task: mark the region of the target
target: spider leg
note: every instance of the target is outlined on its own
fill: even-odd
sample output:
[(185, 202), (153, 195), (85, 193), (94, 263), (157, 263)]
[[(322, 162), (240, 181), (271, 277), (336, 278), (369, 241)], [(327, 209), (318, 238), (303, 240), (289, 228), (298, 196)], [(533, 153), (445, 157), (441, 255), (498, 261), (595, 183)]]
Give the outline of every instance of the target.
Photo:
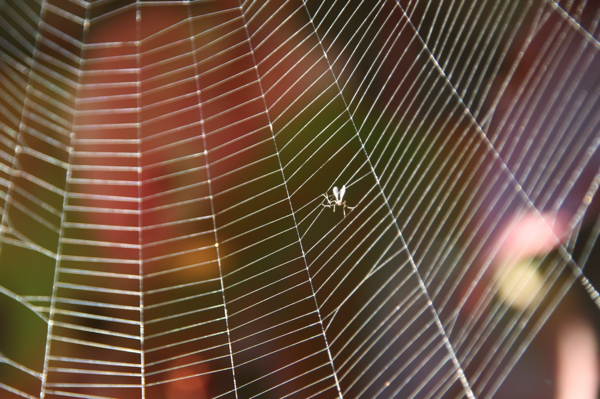
[(322, 195), (325, 199), (328, 202), (326, 203), (321, 203), (322, 206), (330, 208), (335, 206), (334, 205), (335, 203), (331, 200), (329, 195), (325, 194), (322, 194)]
[(345, 210), (346, 208), (350, 210), (352, 210), (357, 206), (351, 207), (347, 205), (346, 204), (344, 200), (343, 204), (344, 210), (344, 216), (346, 215), (345, 212)]

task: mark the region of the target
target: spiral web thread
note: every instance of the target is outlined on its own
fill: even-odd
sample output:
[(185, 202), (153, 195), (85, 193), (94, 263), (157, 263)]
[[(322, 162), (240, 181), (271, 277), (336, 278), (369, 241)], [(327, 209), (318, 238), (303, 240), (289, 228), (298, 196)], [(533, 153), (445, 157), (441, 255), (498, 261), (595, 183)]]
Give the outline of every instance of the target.
[[(299, 397), (492, 397), (574, 282), (583, 286), (593, 301), (600, 301), (585, 267), (595, 259), (600, 225), (597, 190), (600, 177), (600, 96), (597, 28), (600, 8), (584, 1), (311, 1), (166, 1), (0, 0), (0, 185), (1, 189), (0, 286), (5, 339), (0, 342), (0, 387), (3, 397), (76, 398), (184, 397)], [(539, 229), (515, 242), (511, 233), (533, 224)], [(347, 186), (344, 198), (333, 198), (333, 187)]]

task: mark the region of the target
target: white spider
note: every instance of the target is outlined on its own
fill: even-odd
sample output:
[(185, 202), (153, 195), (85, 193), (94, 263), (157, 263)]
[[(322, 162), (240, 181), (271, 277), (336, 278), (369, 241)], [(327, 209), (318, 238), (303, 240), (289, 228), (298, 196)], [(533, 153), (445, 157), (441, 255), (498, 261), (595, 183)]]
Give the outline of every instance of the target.
[(346, 188), (344, 184), (339, 192), (337, 186), (333, 186), (333, 195), (323, 194), (328, 204), (322, 203), (323, 207), (333, 207), (333, 211), (335, 212), (335, 207), (338, 206), (343, 208), (344, 217), (346, 216), (345, 211), (346, 208), (350, 210), (354, 209), (356, 207), (351, 207), (347, 205), (345, 200), (342, 200), (345, 194)]

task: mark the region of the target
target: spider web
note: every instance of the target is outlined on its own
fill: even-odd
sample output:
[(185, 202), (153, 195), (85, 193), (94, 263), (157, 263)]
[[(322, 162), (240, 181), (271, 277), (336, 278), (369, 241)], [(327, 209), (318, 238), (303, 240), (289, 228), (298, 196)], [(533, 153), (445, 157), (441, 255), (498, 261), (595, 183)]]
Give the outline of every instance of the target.
[[(600, 95), (597, 28), (600, 7), (584, 1), (311, 1), (166, 1), (0, 0), (0, 174), (1, 198), (0, 285), (1, 297), (0, 384), (3, 397), (49, 398), (318, 397), (492, 397), (575, 281), (599, 305), (593, 269), (583, 270), (597, 259)], [(347, 190), (335, 207), (323, 207), (343, 185)]]

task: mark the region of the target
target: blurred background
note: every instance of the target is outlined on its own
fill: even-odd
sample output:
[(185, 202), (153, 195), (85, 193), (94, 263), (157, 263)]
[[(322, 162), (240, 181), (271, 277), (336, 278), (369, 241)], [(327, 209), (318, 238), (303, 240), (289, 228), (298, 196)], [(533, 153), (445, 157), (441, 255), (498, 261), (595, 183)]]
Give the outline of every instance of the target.
[[(598, 398), (598, 356), (599, 212), (600, 66), (597, 28), (600, 4), (587, 1), (286, 1), (240, 1), (0, 0), (0, 230), (0, 397), (156, 398), (251, 397), (393, 397)], [(347, 209), (324, 207), (334, 187), (345, 186)]]

